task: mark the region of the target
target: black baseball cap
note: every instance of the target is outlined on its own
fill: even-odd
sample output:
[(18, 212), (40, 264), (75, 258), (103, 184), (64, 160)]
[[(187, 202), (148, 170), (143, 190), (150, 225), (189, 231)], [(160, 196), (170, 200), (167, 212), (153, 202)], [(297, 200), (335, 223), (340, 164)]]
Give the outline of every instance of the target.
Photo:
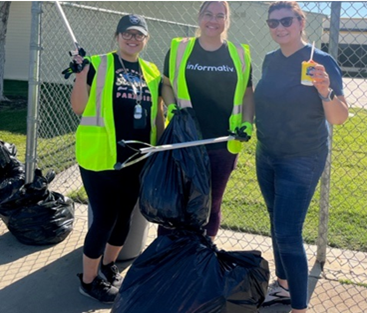
[(118, 24), (117, 29), (117, 33), (121, 33), (126, 31), (129, 30), (134, 29), (139, 31), (146, 36), (148, 35), (148, 27), (146, 21), (143, 17), (139, 15), (131, 14), (132, 15), (127, 15), (121, 18)]

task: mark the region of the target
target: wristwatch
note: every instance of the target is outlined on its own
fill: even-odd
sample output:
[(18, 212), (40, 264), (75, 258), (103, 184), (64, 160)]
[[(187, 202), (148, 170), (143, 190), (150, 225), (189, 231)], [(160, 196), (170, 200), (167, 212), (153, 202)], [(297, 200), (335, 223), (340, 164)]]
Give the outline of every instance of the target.
[(334, 93), (333, 89), (329, 88), (329, 92), (327, 96), (328, 97), (323, 97), (319, 92), (319, 95), (320, 99), (325, 102), (329, 102), (333, 100), (334, 100), (335, 95), (335, 91)]

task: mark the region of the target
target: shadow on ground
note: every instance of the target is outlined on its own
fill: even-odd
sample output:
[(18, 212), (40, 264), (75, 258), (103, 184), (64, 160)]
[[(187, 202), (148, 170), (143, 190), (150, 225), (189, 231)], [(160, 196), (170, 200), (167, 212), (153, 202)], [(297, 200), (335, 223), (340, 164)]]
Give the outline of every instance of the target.
[[(0, 237), (0, 251), (5, 251), (2, 249), (6, 248), (6, 253), (2, 252), (2, 255), (0, 259), (0, 265), (4, 265), (10, 263), (11, 263), (28, 255), (31, 253), (38, 252), (49, 248), (50, 246), (46, 245), (42, 246), (33, 246), (25, 245), (21, 243), (9, 232), (4, 232)], [(21, 249), (18, 247), (22, 247)], [(1, 300), (1, 295), (0, 298)]]
[[(82, 246), (44, 266), (32, 273), (28, 274), (26, 268), (28, 264), (23, 264), (24, 274), (21, 273), (23, 269), (12, 269), (19, 272), (14, 275), (20, 274), (22, 278), (11, 283), (5, 287), (0, 292), (0, 311), (5, 313), (76, 313), (99, 312), (110, 312), (111, 305), (106, 305), (84, 296), (79, 293), (79, 280), (76, 275), (82, 269)], [(0, 237), (1, 265), (8, 264), (8, 271), (12, 271), (11, 263), (28, 255), (37, 254), (51, 246), (29, 246), (19, 243), (9, 232), (5, 232)], [(122, 272), (133, 262), (120, 262), (118, 265)], [(36, 259), (35, 262), (41, 262), (44, 260)]]

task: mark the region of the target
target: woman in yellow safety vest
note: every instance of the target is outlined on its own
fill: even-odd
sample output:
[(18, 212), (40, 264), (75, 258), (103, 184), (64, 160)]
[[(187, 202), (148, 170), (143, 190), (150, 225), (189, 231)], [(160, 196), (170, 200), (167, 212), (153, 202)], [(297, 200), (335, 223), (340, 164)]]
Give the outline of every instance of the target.
[[(120, 140), (137, 140), (155, 144), (164, 127), (163, 106), (160, 98), (161, 75), (155, 64), (143, 60), (138, 56), (147, 43), (149, 37), (147, 24), (144, 18), (138, 15), (128, 15), (121, 18), (117, 26), (115, 37), (118, 44), (118, 50), (104, 55), (98, 55), (87, 58), (89, 62), (80, 73), (77, 73), (71, 97), (72, 107), (75, 113), (82, 116), (76, 135), (76, 155), (82, 179), (93, 213), (93, 220), (85, 239), (83, 253), (83, 273), (78, 274), (81, 283), (80, 288), (81, 293), (105, 303), (113, 303), (123, 279), (115, 263), (128, 234), (131, 214), (137, 200), (140, 186), (139, 177), (144, 162), (138, 162), (119, 171), (114, 170), (114, 164), (125, 161), (133, 152), (116, 144)], [(73, 60), (79, 64), (83, 64), (83, 58), (77, 55)]]
[[(231, 173), (235, 169), (238, 155), (242, 147), (241, 141), (248, 141), (251, 136), (254, 111), (251, 72), (251, 59), (248, 45), (236, 45), (226, 39), (230, 21), (230, 9), (227, 1), (206, 1), (201, 4), (198, 17), (199, 25), (198, 36), (193, 38), (174, 38), (165, 60), (164, 77), (164, 85), (172, 86), (178, 107), (193, 107), (204, 139), (228, 136), (228, 130), (238, 134), (238, 140), (232, 140), (227, 143), (219, 143), (206, 145), (211, 165), (212, 201), (211, 215), (208, 223), (205, 227), (208, 235), (214, 239), (217, 234), (220, 224), (220, 209), (225, 188)], [(168, 108), (168, 118), (173, 115), (175, 106), (171, 103)], [(158, 231), (160, 235), (168, 233), (168, 229), (160, 227)]]

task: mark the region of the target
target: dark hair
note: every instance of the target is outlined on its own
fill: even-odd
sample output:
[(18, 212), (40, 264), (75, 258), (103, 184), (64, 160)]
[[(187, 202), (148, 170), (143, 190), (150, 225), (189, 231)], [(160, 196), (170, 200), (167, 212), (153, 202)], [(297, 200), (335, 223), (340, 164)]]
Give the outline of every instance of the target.
[[(299, 5), (296, 1), (278, 1), (271, 3), (268, 9), (268, 18), (273, 11), (283, 9), (288, 9), (292, 11), (293, 11), (297, 18), (305, 24), (306, 20), (306, 15), (302, 10)], [(300, 36), (304, 39), (306, 39), (306, 34), (304, 30), (303, 30)]]
[[(199, 17), (200, 19), (200, 17), (208, 7), (210, 5), (213, 3), (219, 3), (223, 5), (225, 9), (226, 19), (225, 29), (221, 36), (223, 40), (224, 39), (227, 39), (227, 30), (229, 29), (230, 23), (230, 10), (229, 6), (228, 1), (203, 1), (201, 5), (198, 13)], [(196, 36), (200, 37), (200, 30), (199, 28), (196, 32)]]

